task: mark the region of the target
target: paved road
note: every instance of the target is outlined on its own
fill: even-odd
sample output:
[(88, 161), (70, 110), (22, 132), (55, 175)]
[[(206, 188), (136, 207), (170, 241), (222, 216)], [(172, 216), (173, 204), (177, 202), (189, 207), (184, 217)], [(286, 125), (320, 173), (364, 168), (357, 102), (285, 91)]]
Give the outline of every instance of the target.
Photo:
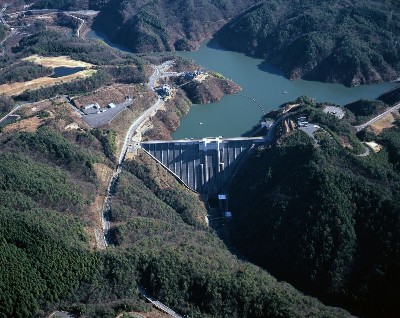
[(80, 18), (70, 14), (70, 13), (65, 12), (66, 15), (76, 19), (80, 21), (80, 25), (79, 26), (76, 30), (76, 36), (79, 37), (80, 37), (80, 31), (85, 22), (84, 20)]
[(381, 114), (375, 117), (366, 123), (361, 125), (355, 126), (354, 126), (358, 132), (362, 130), (371, 125), (377, 121), (388, 115), (390, 113), (396, 110), (399, 110), (400, 106), (400, 102), (399, 102)]
[(304, 131), (307, 135), (313, 139), (316, 144), (318, 144), (318, 142), (314, 135), (314, 131), (315, 133), (316, 131), (321, 128), (317, 125), (310, 123), (305, 127), (299, 127), (299, 131), (300, 130)]
[(62, 311), (56, 311), (52, 313), (49, 317), (50, 318), (75, 318), (76, 316), (70, 313)]
[(363, 145), (365, 148), (363, 153), (356, 156), (362, 157), (365, 157), (370, 155), (370, 150), (368, 146), (366, 146), (363, 142)]
[(155, 103), (148, 109), (141, 114), (132, 124), (129, 129), (126, 135), (122, 149), (119, 157), (118, 164), (121, 165), (123, 161), (127, 151), (129, 144), (131, 141), (133, 135), (138, 128), (153, 115), (157, 112), (160, 107), (164, 104), (163, 100), (159, 97)]
[(150, 76), (148, 84), (149, 87), (154, 90), (154, 89), (159, 78), (166, 76), (165, 74), (171, 74), (175, 72), (166, 72), (166, 69), (170, 67), (173, 63), (173, 62), (174, 61), (170, 60), (168, 61), (167, 61), (158, 66), (154, 65), (153, 67), (154, 71), (152, 75)]
[(0, 119), (0, 123), (4, 121), (9, 115), (11, 115), (24, 105), (19, 105), (15, 107), (10, 111), (10, 112)]
[(158, 301), (146, 293), (146, 292), (143, 288), (139, 288), (140, 293), (157, 308), (166, 313), (170, 315), (175, 318), (182, 318), (184, 317), (180, 315), (173, 310), (162, 303)]
[[(118, 159), (118, 166), (111, 179), (108, 186), (107, 193), (101, 212), (101, 218), (103, 233), (103, 237), (96, 242), (100, 248), (104, 248), (108, 245), (107, 241), (110, 228), (110, 210), (116, 182), (122, 170), (122, 166), (128, 147), (133, 135), (139, 127), (158, 111), (158, 110), (164, 103), (162, 99), (158, 97), (154, 104), (140, 115), (131, 125), (128, 130)], [(162, 74), (164, 70), (172, 64), (172, 61), (168, 61), (158, 66), (153, 66), (154, 72), (151, 77), (148, 84), (150, 88), (154, 90), (154, 85)], [(107, 110), (107, 112), (94, 115), (93, 116), (98, 116), (110, 112), (119, 107), (118, 105), (116, 108)], [(89, 115), (83, 117), (88, 117)]]

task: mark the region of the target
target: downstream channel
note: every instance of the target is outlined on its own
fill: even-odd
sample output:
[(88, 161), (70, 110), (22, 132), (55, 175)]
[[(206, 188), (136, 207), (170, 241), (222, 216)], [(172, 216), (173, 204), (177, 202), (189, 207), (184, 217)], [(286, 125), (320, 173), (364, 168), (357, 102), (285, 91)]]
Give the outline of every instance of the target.
[[(282, 72), (260, 59), (247, 56), (243, 54), (222, 49), (216, 40), (210, 40), (202, 43), (198, 51), (176, 52), (180, 56), (193, 60), (203, 68), (216, 71), (231, 79), (242, 87), (242, 91), (234, 95), (226, 96), (216, 103), (204, 105), (193, 105), (188, 115), (181, 119), (181, 125), (172, 135), (173, 139), (194, 138), (200, 138), (210, 136), (216, 136), (233, 137), (242, 135), (258, 122), (263, 114), (259, 105), (267, 112), (276, 108), (283, 103), (294, 100), (301, 95), (306, 95), (321, 103), (325, 101), (342, 105), (364, 98), (373, 99), (398, 85), (394, 83), (385, 83), (353, 87), (349, 88), (342, 85), (301, 80), (292, 81), (284, 77)], [(87, 37), (101, 39), (108, 44), (121, 50), (120, 46), (115, 45), (101, 33), (93, 31)]]

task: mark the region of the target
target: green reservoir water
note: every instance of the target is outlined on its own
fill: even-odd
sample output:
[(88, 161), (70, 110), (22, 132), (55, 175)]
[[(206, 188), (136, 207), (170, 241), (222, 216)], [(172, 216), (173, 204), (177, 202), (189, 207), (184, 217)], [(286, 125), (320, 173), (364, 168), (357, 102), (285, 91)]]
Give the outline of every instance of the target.
[[(225, 96), (217, 103), (202, 105), (193, 105), (188, 115), (182, 118), (180, 127), (172, 135), (173, 139), (212, 137), (218, 136), (231, 137), (240, 136), (257, 124), (263, 114), (259, 105), (267, 112), (286, 102), (291, 101), (302, 95), (306, 95), (315, 99), (319, 102), (325, 101), (343, 105), (362, 98), (373, 99), (399, 84), (387, 83), (348, 88), (339, 84), (330, 84), (300, 80), (292, 81), (285, 78), (279, 70), (266, 63), (261, 59), (252, 58), (243, 54), (222, 49), (215, 40), (204, 41), (198, 51), (184, 52), (176, 52), (180, 56), (191, 59), (204, 68), (216, 71), (231, 79), (242, 87), (242, 91), (234, 95)], [(92, 31), (88, 34), (89, 38), (101, 39), (114, 48), (126, 51), (128, 50), (111, 42), (102, 32)]]
[[(302, 95), (306, 95), (315, 99), (319, 102), (327, 101), (341, 105), (363, 98), (373, 99), (399, 84), (391, 83), (378, 84), (348, 88), (339, 84), (330, 84), (310, 81), (298, 80), (292, 81), (285, 78), (279, 70), (269, 65), (262, 60), (250, 57), (243, 54), (221, 49), (215, 39), (202, 44), (198, 51), (188, 52), (177, 52), (180, 56), (194, 60), (198, 64), (207, 69), (211, 69), (221, 73), (241, 86), (242, 91), (234, 95), (226, 96), (216, 103), (204, 105), (193, 105), (188, 115), (181, 119), (181, 125), (172, 135), (173, 139), (190, 138), (198, 138), (210, 136), (219, 136), (230, 137), (239, 136), (247, 131), (258, 122), (263, 114), (258, 104), (267, 112), (286, 102), (291, 101)], [(243, 97), (242, 93), (250, 98)], [(256, 102), (251, 101), (254, 97)]]

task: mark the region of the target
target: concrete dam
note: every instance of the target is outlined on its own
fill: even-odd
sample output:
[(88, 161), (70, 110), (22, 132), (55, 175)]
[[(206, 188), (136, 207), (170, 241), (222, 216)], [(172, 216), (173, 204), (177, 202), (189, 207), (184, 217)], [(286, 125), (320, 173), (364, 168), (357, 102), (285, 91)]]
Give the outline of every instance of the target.
[(261, 137), (248, 138), (242, 137), (225, 139), (220, 137), (218, 138), (206, 138), (198, 140), (155, 141), (141, 142), (139, 147), (160, 163), (173, 174), (182, 182), (191, 189), (197, 192), (210, 195), (216, 195), (225, 187), (232, 177), (237, 169), (240, 163), (246, 156), (255, 143), (264, 143), (265, 139)]

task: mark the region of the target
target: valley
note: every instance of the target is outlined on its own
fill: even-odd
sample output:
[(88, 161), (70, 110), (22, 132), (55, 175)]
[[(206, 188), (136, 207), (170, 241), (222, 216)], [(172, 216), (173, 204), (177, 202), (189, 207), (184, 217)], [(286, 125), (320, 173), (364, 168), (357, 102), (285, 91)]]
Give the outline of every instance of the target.
[[(197, 3), (101, 0), (41, 0), (34, 2), (20, 0), (14, 3), (0, 2), (3, 33), (0, 81), (0, 213), (0, 317), (53, 317), (60, 314), (75, 317), (341, 317), (395, 317), (397, 313), (399, 259), (398, 248), (399, 206), (399, 87), (389, 80), (398, 79), (396, 53), (387, 51), (397, 30), (398, 7), (389, 1), (368, 11), (357, 0), (353, 5), (359, 13), (345, 11), (348, 1), (337, 1), (327, 14), (338, 14), (351, 25), (353, 18), (362, 26), (378, 23), (379, 29), (365, 32), (363, 40), (384, 35), (388, 42), (375, 47), (370, 62), (360, 61), (366, 52), (350, 41), (350, 56), (359, 58), (361, 68), (354, 69), (347, 63), (348, 75), (332, 63), (334, 70), (319, 71), (321, 61), (307, 60), (303, 66), (281, 63), (287, 47), (303, 41), (302, 34), (317, 45), (319, 22), (312, 19), (326, 4), (311, 10), (310, 1), (288, 8), (283, 1), (258, 2), (202, 1)], [(312, 27), (298, 31), (299, 9), (306, 10)], [(266, 50), (276, 57), (264, 55), (264, 40), (282, 42), (278, 51)], [(281, 30), (292, 30), (291, 37), (271, 37), (277, 20)], [(254, 40), (246, 49), (234, 45), (242, 36)], [(385, 23), (375, 17), (393, 9)], [(261, 25), (271, 27), (271, 34), (262, 33), (258, 20)], [(335, 83), (293, 80), (301, 77)], [(245, 51), (246, 55), (223, 48)]]

